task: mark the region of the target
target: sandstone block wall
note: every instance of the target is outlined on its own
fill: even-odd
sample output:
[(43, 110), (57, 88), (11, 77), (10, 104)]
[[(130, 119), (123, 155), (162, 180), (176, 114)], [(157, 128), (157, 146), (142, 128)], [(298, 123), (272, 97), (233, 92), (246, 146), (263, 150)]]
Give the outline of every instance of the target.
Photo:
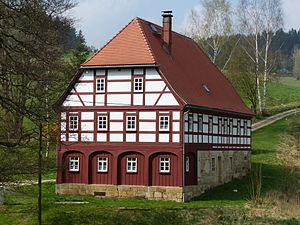
[(73, 195), (97, 195), (105, 197), (118, 197), (122, 198), (139, 197), (146, 198), (152, 200), (166, 200), (179, 202), (183, 202), (182, 195), (182, 187), (175, 187), (143, 186), (118, 185), (117, 185), (86, 184), (65, 183), (61, 184), (56, 184), (56, 194)]
[[(197, 158), (197, 175), (198, 185), (187, 186), (183, 188), (184, 198), (185, 201), (188, 201), (195, 197), (200, 195), (207, 190), (219, 185), (229, 182), (235, 178), (241, 178), (245, 176), (250, 172), (251, 166), (250, 160), (251, 152), (249, 151), (198, 151)], [(214, 157), (214, 166), (212, 161)]]

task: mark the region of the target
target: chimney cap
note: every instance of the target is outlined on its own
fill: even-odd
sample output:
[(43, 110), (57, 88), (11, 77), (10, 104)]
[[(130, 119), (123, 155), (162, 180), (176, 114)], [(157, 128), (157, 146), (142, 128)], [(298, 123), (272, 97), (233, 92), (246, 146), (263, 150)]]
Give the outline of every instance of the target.
[(170, 10), (164, 10), (166, 11), (162, 11), (162, 16), (173, 16), (172, 13), (174, 13)]

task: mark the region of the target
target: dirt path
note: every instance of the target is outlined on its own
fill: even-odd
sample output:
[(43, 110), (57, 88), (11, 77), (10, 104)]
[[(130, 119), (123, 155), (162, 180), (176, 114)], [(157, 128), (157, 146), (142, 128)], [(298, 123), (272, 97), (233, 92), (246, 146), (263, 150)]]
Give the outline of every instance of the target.
[(298, 109), (294, 109), (277, 114), (262, 120), (252, 125), (252, 131), (254, 131), (271, 124), (278, 120), (279, 120), (290, 115), (295, 114), (300, 112), (300, 108), (296, 108)]
[[(0, 183), (0, 186), (22, 186), (27, 185), (38, 184), (38, 181), (34, 180), (30, 180), (28, 181), (24, 181), (10, 182)], [(42, 180), (42, 183), (54, 182), (57, 180), (53, 179), (49, 179), (51, 180)]]

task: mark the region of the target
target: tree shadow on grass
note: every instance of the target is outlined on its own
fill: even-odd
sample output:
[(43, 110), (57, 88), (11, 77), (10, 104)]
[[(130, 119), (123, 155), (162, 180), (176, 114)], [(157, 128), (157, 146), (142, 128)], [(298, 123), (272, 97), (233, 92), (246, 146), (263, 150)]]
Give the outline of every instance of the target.
[[(200, 196), (193, 199), (192, 201), (214, 201), (215, 204), (218, 204), (218, 200), (221, 205), (227, 202), (232, 205), (234, 201), (239, 201), (242, 203), (250, 199), (251, 176), (250, 174), (245, 177), (241, 179), (235, 179), (230, 182), (216, 187), (206, 191), (205, 193)], [(262, 184), (261, 193), (263, 197), (267, 192), (272, 191), (282, 191), (288, 181), (285, 175), (283, 167), (280, 165), (276, 165), (262, 164)], [(258, 166), (260, 164), (252, 163), (252, 167)]]

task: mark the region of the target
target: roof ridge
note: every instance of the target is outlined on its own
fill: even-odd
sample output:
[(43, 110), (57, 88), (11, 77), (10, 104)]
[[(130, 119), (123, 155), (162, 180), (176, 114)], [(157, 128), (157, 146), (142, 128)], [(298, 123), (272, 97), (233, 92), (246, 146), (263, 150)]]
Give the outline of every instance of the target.
[(92, 56), (83, 63), (81, 65), (85, 64), (89, 62), (91, 60), (101, 51), (110, 43), (122, 32), (135, 20), (138, 18), (136, 17), (134, 18), (118, 32), (108, 41), (107, 42), (107, 43), (100, 48), (99, 49), (99, 50), (95, 52)]
[(138, 17), (134, 18), (137, 20), (139, 29), (140, 29), (141, 33), (148, 48), (148, 50), (154, 62), (157, 62), (156, 58), (151, 47), (148, 39), (146, 35), (145, 34), (144, 30), (141, 25), (140, 22), (143, 21), (145, 21)]

